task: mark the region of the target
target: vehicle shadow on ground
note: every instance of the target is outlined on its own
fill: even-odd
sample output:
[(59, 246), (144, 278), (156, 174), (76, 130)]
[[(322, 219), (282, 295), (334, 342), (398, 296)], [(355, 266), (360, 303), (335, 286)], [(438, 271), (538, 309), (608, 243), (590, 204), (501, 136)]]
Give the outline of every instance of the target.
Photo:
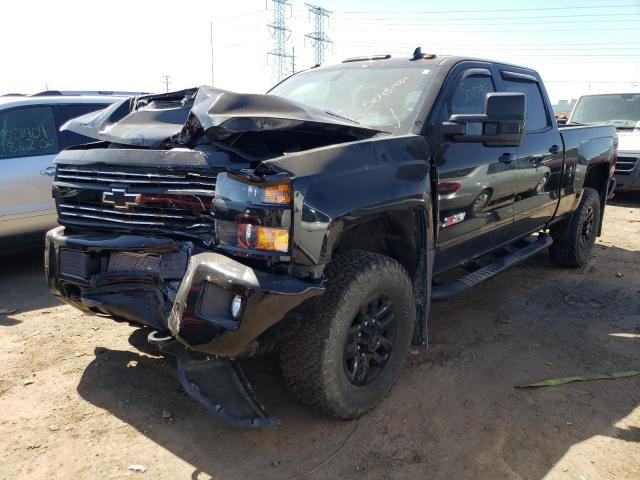
[[(376, 409), (358, 421), (346, 422), (326, 418), (296, 402), (285, 389), (275, 357), (245, 363), (245, 369), (263, 403), (283, 421), (280, 427), (257, 430), (238, 430), (220, 423), (180, 389), (172, 362), (143, 347), (145, 354), (97, 348), (96, 358), (84, 372), (77, 390), (84, 399), (108, 411), (194, 467), (192, 479), (204, 472), (218, 479), (299, 478), (513, 478), (542, 479), (572, 446), (597, 435), (640, 443), (640, 429), (615, 427), (640, 404), (640, 377), (617, 380), (578, 383), (542, 389), (514, 389), (518, 383), (582, 373), (638, 369), (640, 362), (638, 339), (613, 334), (640, 332), (640, 299), (633, 285), (637, 278), (621, 280), (613, 274), (615, 267), (601, 263), (578, 272), (556, 268), (543, 254), (483, 284), (457, 300), (433, 306), (430, 323), (431, 348), (410, 358), (393, 392)], [(609, 246), (608, 256), (623, 263), (637, 253)], [(130, 344), (141, 347), (147, 332), (133, 333)], [(172, 413), (171, 420), (162, 417), (163, 409)]]
[(626, 207), (640, 207), (640, 192), (627, 192), (621, 193), (619, 192), (615, 194), (614, 198), (607, 201), (607, 203), (612, 205)]
[[(0, 298), (5, 299), (6, 304), (0, 304), (0, 309), (13, 310), (17, 313), (23, 313), (55, 306), (62, 303), (48, 291), (44, 272), (43, 259), (44, 252), (43, 247), (38, 246), (10, 253), (4, 252), (0, 254)], [(14, 318), (13, 313), (5, 315), (0, 314), (0, 326), (10, 326), (20, 324), (21, 320)]]

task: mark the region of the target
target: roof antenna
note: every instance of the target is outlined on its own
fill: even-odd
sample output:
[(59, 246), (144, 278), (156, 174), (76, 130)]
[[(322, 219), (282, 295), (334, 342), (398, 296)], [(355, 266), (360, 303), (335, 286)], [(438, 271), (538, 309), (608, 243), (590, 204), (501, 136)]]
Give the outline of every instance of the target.
[(432, 59), (436, 58), (436, 55), (432, 53), (422, 53), (421, 47), (417, 47), (414, 51), (412, 58), (409, 60), (413, 61), (421, 59)]

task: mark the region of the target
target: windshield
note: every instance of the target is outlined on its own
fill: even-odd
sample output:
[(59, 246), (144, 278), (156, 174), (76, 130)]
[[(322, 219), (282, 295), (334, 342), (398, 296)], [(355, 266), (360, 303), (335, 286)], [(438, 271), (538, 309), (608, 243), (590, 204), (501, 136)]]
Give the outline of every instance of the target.
[(571, 122), (583, 124), (610, 124), (623, 129), (629, 129), (640, 128), (640, 93), (633, 94), (614, 94), (583, 96), (578, 102), (571, 117)]
[(376, 66), (336, 69), (328, 70), (312, 70), (292, 76), (275, 87), (268, 93), (313, 106), (349, 119), (368, 127), (396, 134), (408, 132), (414, 122), (423, 98), (432, 83), (435, 69), (409, 68), (395, 68)]

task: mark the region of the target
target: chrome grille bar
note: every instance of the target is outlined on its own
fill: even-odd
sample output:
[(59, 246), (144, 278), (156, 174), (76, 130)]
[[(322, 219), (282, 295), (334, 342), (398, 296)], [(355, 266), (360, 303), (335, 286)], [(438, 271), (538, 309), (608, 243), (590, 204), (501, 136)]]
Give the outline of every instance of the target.
[(103, 175), (109, 175), (132, 176), (150, 178), (179, 178), (193, 177), (209, 179), (215, 182), (216, 176), (212, 176), (195, 173), (190, 173), (181, 175), (173, 174), (143, 173), (132, 172), (116, 171), (92, 170), (87, 170), (65, 167), (59, 167), (58, 171), (64, 172), (79, 173)]
[(630, 172), (633, 170), (638, 159), (633, 157), (618, 157), (616, 164), (615, 171), (617, 173), (621, 173)]
[[(77, 224), (84, 220), (89, 221), (98, 228), (115, 229), (124, 225), (140, 228), (200, 232), (211, 235), (213, 231), (213, 215), (207, 206), (215, 194), (216, 178), (217, 174), (205, 172), (201, 173), (176, 169), (153, 167), (147, 167), (115, 165), (98, 165), (94, 168), (90, 166), (57, 165), (56, 180), (60, 194), (58, 198), (58, 213), (61, 223), (67, 222)], [(131, 193), (149, 196), (147, 205), (144, 201), (127, 209), (117, 208), (110, 204), (102, 202), (104, 194), (100, 191), (111, 191), (117, 186)], [(200, 206), (192, 206), (185, 199), (200, 202)], [(73, 195), (64, 195), (68, 191), (73, 191)]]
[(146, 213), (127, 211), (119, 211), (105, 208), (91, 207), (76, 205), (65, 204), (61, 204), (60, 207), (66, 209), (82, 210), (86, 211), (97, 212), (108, 214), (145, 217), (170, 218), (181, 220), (185, 219), (185, 216), (160, 213)]
[(185, 180), (183, 181), (169, 180), (148, 180), (121, 178), (92, 177), (77, 175), (58, 174), (58, 179), (65, 180), (77, 180), (112, 183), (142, 184), (159, 185), (199, 185), (211, 187), (215, 187), (216, 183)]

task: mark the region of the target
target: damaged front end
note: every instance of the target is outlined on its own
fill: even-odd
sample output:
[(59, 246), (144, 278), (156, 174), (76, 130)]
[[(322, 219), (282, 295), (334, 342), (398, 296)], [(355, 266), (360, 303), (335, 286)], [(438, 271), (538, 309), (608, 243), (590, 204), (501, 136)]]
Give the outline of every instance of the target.
[(272, 166), (267, 160), (294, 152), (371, 137), (380, 133), (331, 114), (274, 96), (237, 94), (204, 87), (180, 92), (129, 99), (71, 121), (64, 128), (100, 141), (64, 151), (56, 158), (57, 170), (53, 190), (61, 226), (47, 233), (45, 260), (47, 278), (51, 292), (80, 309), (151, 327), (156, 333), (149, 340), (178, 359), (179, 376), (186, 391), (222, 419), (237, 426), (265, 426), (277, 423), (255, 397), (236, 360), (265, 350), (283, 338), (282, 325), (301, 317), (324, 290), (321, 274), (295, 269), (292, 260), (294, 192), (289, 174)]

